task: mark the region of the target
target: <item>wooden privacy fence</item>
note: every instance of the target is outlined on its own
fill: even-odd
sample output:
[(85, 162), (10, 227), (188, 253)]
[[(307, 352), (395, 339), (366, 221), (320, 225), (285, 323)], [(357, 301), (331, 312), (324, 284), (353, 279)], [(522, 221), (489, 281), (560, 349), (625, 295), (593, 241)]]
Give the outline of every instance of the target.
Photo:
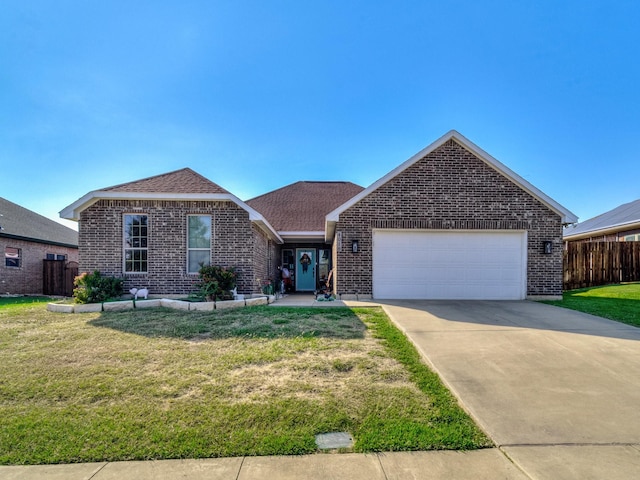
[(640, 242), (586, 242), (582, 243), (569, 243), (564, 252), (564, 269), (563, 286), (565, 290), (625, 282), (631, 282), (640, 281)]
[(48, 295), (65, 296), (69, 297), (73, 295), (73, 287), (74, 279), (78, 274), (78, 262), (67, 262), (63, 260), (43, 260), (43, 294)]

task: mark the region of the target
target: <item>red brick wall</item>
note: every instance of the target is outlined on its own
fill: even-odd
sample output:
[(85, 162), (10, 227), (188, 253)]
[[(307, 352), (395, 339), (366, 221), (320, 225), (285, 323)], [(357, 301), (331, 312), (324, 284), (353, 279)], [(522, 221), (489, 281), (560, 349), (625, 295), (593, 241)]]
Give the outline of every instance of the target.
[[(333, 254), (337, 255), (336, 289), (339, 294), (372, 295), (372, 228), (442, 229), (461, 230), (504, 229), (528, 230), (527, 265), (527, 296), (550, 295), (562, 295), (562, 230), (561, 217), (454, 141), (450, 140), (341, 214), (336, 229), (336, 237), (341, 233), (343, 245)], [(549, 256), (542, 253), (542, 243), (545, 239), (553, 241), (553, 253)], [(351, 253), (351, 239), (358, 239), (360, 253)]]
[[(43, 260), (46, 259), (46, 254), (67, 255), (67, 261), (78, 261), (78, 249), (74, 248), (51, 245), (35, 242), (0, 237), (0, 294), (42, 294), (43, 288)], [(19, 248), (21, 252), (21, 264), (20, 268), (7, 267), (5, 261), (5, 247)]]
[[(265, 250), (255, 247), (262, 242), (266, 242), (264, 233), (254, 227), (247, 212), (232, 202), (205, 201), (101, 200), (82, 212), (80, 218), (79, 238), (80, 250), (80, 272), (98, 270), (103, 274), (125, 278), (125, 291), (133, 287), (147, 287), (152, 295), (176, 295), (187, 294), (194, 291), (197, 275), (187, 273), (187, 215), (212, 215), (212, 264), (236, 268), (238, 272), (238, 293), (251, 293), (255, 291), (257, 268), (264, 268), (258, 263)], [(149, 231), (148, 274), (123, 273), (123, 214), (148, 214)]]

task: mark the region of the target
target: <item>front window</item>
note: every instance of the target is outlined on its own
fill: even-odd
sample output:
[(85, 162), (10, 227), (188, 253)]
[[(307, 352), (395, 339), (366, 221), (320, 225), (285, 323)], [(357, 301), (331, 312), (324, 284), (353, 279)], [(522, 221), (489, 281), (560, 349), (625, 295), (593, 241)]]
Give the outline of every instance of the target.
[(187, 261), (188, 273), (198, 273), (202, 265), (210, 265), (211, 253), (211, 216), (202, 216), (190, 215), (188, 218), (188, 257)]
[(21, 265), (21, 249), (12, 247), (5, 247), (5, 267), (14, 267), (19, 268)]
[(131, 273), (148, 273), (148, 239), (149, 235), (148, 224), (148, 215), (124, 215), (124, 271)]

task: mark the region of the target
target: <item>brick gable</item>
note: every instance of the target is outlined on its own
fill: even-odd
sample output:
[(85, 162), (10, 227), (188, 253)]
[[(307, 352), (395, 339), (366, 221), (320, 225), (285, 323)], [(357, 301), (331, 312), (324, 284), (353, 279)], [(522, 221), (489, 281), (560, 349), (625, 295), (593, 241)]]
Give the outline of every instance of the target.
[[(452, 139), (447, 141), (340, 214), (336, 227), (336, 237), (340, 236), (343, 242), (336, 248), (337, 262), (338, 294), (372, 295), (372, 229), (377, 228), (485, 230), (526, 230), (528, 234), (527, 271), (527, 294), (531, 296), (540, 295), (560, 295), (562, 291), (562, 228), (560, 215)], [(551, 240), (554, 244), (553, 255), (542, 255), (542, 240)], [(353, 255), (350, 251), (352, 239), (359, 239), (360, 254)]]

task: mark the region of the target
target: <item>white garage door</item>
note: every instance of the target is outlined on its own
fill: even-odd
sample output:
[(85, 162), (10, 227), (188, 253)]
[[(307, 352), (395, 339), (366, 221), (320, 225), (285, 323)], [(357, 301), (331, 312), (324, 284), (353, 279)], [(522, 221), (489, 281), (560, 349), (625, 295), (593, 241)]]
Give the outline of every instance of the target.
[(526, 231), (481, 231), (467, 232), (408, 230), (374, 230), (373, 235), (373, 297), (380, 299), (471, 299), (516, 300), (524, 299), (526, 294)]

